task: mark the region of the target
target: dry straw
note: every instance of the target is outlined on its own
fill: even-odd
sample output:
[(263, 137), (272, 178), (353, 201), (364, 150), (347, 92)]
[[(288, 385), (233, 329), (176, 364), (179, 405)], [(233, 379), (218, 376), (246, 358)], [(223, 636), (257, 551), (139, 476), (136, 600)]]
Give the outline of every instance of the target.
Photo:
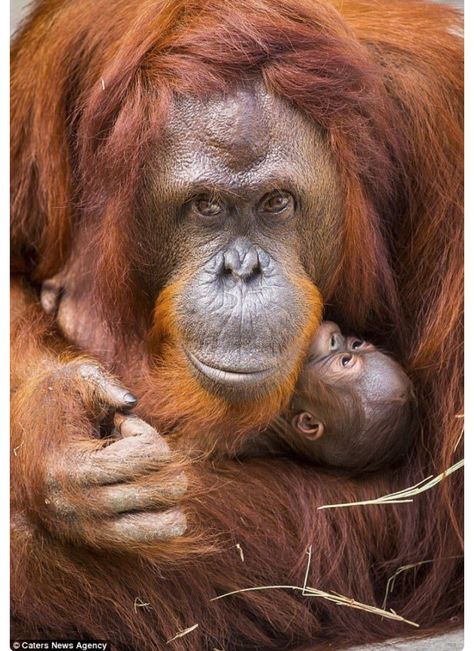
[[(253, 591), (276, 590), (292, 590), (301, 592), (303, 596), (321, 598), (339, 605), (361, 610), (392, 620), (404, 622), (415, 627), (419, 627), (417, 623), (406, 619), (396, 613), (393, 609), (385, 610), (388, 595), (393, 589), (393, 585), (397, 576), (403, 572), (413, 568), (433, 561), (429, 560), (400, 567), (388, 581), (383, 606), (380, 608), (359, 602), (352, 598), (333, 592), (327, 592), (307, 586), (311, 559), (311, 546), (308, 550), (308, 561), (303, 586), (279, 585), (256, 586), (232, 591), (215, 597), (210, 601), (215, 601), (229, 596)], [(338, 504), (322, 505), (318, 509), (338, 508), (376, 504), (380, 505), (387, 504), (412, 503), (414, 497), (434, 487), (444, 479), (464, 466), (464, 458), (437, 476), (430, 475), (414, 485), (403, 490), (370, 500)]]
[(339, 508), (368, 505), (396, 504), (413, 502), (412, 498), (432, 488), (448, 476), (464, 466), (464, 458), (434, 478), (432, 474), (425, 478), (418, 483), (410, 487), (397, 492), (369, 500), (345, 503), (319, 506), (318, 510), (334, 508)]
[(415, 563), (409, 564), (399, 567), (393, 575), (388, 579), (383, 603), (381, 607), (385, 610), (389, 594), (393, 592), (395, 581), (398, 576), (403, 573), (410, 570), (426, 564), (430, 564), (439, 561), (458, 559), (463, 558), (463, 556), (456, 555), (458, 556), (452, 556), (444, 557), (436, 559), (431, 559), (422, 561)]
[(198, 623), (179, 632), (174, 636), (165, 642), (168, 644), (178, 639), (187, 635), (193, 631), (198, 628), (199, 624)]
[(303, 586), (279, 585), (257, 586), (233, 591), (215, 597), (210, 601), (215, 601), (233, 595), (248, 592), (281, 589), (293, 590), (301, 592), (303, 596), (320, 598), (337, 604), (338, 605), (357, 609), (393, 620), (403, 622), (415, 627), (420, 626), (416, 623), (406, 619), (399, 615), (394, 610), (386, 610), (370, 605), (359, 602), (352, 598), (333, 592), (329, 593), (315, 588), (309, 587), (307, 585), (311, 560), (311, 546), (307, 551), (308, 559)]

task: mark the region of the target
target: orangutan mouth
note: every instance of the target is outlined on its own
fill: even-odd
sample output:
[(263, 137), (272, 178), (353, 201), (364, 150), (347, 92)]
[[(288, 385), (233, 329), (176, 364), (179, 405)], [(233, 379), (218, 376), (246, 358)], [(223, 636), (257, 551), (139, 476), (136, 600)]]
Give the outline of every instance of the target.
[(235, 368), (211, 366), (201, 360), (195, 355), (189, 351), (185, 351), (188, 358), (192, 365), (198, 372), (212, 381), (220, 385), (254, 384), (264, 380), (275, 373), (275, 368), (257, 369), (259, 370), (244, 368)]

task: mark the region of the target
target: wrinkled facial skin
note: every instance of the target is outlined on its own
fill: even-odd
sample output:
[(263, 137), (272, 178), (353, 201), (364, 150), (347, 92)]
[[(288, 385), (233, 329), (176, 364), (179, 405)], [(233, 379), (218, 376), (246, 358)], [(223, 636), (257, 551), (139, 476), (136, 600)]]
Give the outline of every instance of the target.
[(359, 397), (362, 405), (376, 409), (378, 404), (399, 399), (405, 399), (411, 388), (411, 382), (399, 364), (378, 350), (371, 344), (353, 336), (345, 337), (334, 322), (324, 321), (313, 338), (302, 376), (301, 382), (311, 391), (311, 383), (321, 380), (328, 384), (343, 388), (348, 388)]
[(301, 334), (310, 317), (307, 292), (302, 291), (302, 279), (310, 279), (323, 291), (337, 264), (340, 249), (341, 209), (336, 170), (323, 134), (290, 106), (258, 86), (204, 99), (180, 97), (172, 104), (170, 117), (147, 169), (146, 191), (140, 212), (142, 240), (138, 243), (146, 260), (157, 261), (140, 269), (141, 283), (154, 298), (164, 286), (176, 283), (181, 287), (174, 308), (175, 333), (193, 371), (207, 388), (243, 399), (259, 388), (277, 384), (279, 378), (302, 354)]

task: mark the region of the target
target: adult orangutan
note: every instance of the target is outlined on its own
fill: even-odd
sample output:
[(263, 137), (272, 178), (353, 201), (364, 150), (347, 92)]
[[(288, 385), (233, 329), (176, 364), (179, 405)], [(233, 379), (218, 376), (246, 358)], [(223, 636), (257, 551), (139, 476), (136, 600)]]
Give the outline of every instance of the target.
[[(452, 627), (461, 615), (461, 477), (456, 474), (410, 504), (317, 511), (317, 505), (378, 496), (411, 485), (448, 467), (460, 454), (462, 399), (462, 194), (462, 51), (459, 16), (452, 10), (418, 1), (228, 0), (46, 0), (39, 2), (16, 39), (13, 50), (12, 97), (13, 194), (12, 205), (12, 327), (13, 635), (31, 637), (85, 637), (111, 639), (117, 649), (163, 649), (178, 632), (195, 627), (168, 645), (177, 650), (267, 648), (346, 643), (409, 634), (407, 625), (287, 590), (248, 592), (215, 602), (210, 599), (227, 591), (263, 585), (302, 585), (310, 544), (313, 556), (307, 584), (380, 606), (388, 579), (401, 565), (431, 561), (399, 577), (387, 605), (426, 630)], [(307, 344), (321, 317), (322, 295), (328, 317), (384, 346), (403, 362), (415, 384), (424, 426), (401, 472), (366, 475), (356, 480), (291, 458), (231, 459), (255, 428), (264, 427), (290, 397)], [(41, 283), (61, 294), (58, 313), (45, 314), (38, 297)]]

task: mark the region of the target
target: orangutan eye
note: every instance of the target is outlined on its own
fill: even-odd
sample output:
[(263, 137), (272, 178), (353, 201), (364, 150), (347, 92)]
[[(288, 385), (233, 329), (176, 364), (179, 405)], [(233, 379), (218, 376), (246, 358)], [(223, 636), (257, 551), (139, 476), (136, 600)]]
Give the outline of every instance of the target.
[(353, 341), (351, 347), (353, 350), (357, 350), (359, 348), (363, 346), (363, 342), (361, 340), (357, 340), (357, 339)]
[(283, 212), (292, 207), (294, 202), (291, 194), (284, 191), (276, 191), (265, 196), (262, 200), (260, 205), (260, 209), (262, 212), (275, 214)]
[(346, 354), (341, 357), (341, 364), (343, 367), (347, 367), (350, 363), (352, 360), (352, 355)]
[(219, 201), (212, 197), (207, 195), (201, 195), (196, 197), (192, 203), (194, 210), (200, 215), (207, 217), (212, 217), (217, 215), (221, 213), (223, 209), (222, 205)]

